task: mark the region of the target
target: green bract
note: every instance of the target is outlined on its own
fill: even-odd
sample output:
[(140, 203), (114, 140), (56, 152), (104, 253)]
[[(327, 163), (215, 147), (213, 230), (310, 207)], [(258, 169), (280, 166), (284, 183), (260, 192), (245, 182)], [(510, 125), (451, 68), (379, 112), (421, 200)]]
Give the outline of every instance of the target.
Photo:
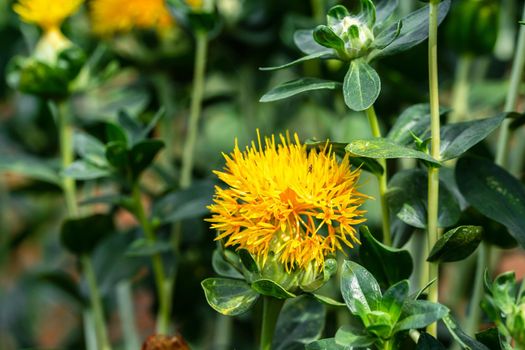
[[(281, 299), (293, 298), (302, 292), (310, 293), (323, 286), (337, 270), (337, 263), (335, 259), (327, 259), (321, 273), (310, 267), (289, 271), (270, 253), (264, 265), (252, 257), (247, 251), (242, 249), (235, 252), (224, 249), (217, 249), (213, 256), (213, 267), (216, 273), (224, 277), (218, 278), (210, 278), (203, 281), (202, 285), (208, 302), (212, 308), (225, 315), (234, 315), (246, 312), (260, 295)], [(230, 301), (227, 295), (232, 293), (245, 295), (251, 297), (239, 299), (236, 310), (232, 310), (230, 304), (223, 304), (220, 300)], [(327, 304), (338, 303), (328, 298), (315, 295), (317, 299)], [(243, 292), (239, 291), (242, 285)], [(215, 287), (220, 285), (220, 288)]]

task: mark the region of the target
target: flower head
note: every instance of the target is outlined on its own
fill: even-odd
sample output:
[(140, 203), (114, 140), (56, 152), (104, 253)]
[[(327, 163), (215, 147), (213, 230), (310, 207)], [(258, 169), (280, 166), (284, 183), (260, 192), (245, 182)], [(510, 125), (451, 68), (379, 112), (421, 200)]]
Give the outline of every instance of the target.
[(63, 21), (77, 11), (84, 0), (19, 0), (13, 7), (14, 11), (19, 14), (23, 21), (30, 23), (36, 24), (46, 31), (54, 29), (58, 29)]
[(293, 143), (289, 136), (279, 136), (280, 144), (276, 143), (275, 137), (266, 138), (264, 149), (259, 136), (258, 147), (254, 142), (242, 153), (236, 144), (232, 155), (224, 155), (226, 162), (224, 171), (215, 171), (216, 175), (227, 184), (227, 188), (216, 187), (214, 202), (209, 208), (213, 215), (209, 220), (218, 232), (217, 240), (224, 239), (225, 245), (248, 250), (263, 267), (269, 255), (283, 263), (288, 271), (298, 268), (312, 268), (319, 273), (323, 268), (325, 257), (342, 249), (344, 245), (352, 247), (354, 242), (358, 242), (354, 225), (364, 222), (363, 213), (359, 208), (367, 196), (358, 192), (356, 186), (360, 173), (360, 169), (352, 170), (347, 155), (339, 163), (334, 153), (328, 148), (321, 152), (307, 150), (306, 145), (302, 145), (295, 133)]
[(154, 29), (158, 31), (163, 31), (171, 28), (174, 23), (164, 0), (136, 0), (132, 1), (126, 0), (93, 0), (91, 7), (91, 14), (94, 32), (100, 35), (109, 35), (120, 32), (128, 32), (135, 28), (140, 29)]

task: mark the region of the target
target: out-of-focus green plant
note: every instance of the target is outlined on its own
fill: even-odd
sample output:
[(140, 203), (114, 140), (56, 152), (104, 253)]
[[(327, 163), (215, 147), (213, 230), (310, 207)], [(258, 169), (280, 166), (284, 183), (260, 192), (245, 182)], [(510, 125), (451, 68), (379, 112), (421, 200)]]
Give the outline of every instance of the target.
[(481, 307), (495, 324), (500, 335), (499, 342), (502, 349), (521, 348), (525, 348), (525, 283), (516, 283), (515, 272), (507, 272), (498, 276), (491, 282), (487, 273), (485, 276), (485, 289), (486, 293), (481, 303)]

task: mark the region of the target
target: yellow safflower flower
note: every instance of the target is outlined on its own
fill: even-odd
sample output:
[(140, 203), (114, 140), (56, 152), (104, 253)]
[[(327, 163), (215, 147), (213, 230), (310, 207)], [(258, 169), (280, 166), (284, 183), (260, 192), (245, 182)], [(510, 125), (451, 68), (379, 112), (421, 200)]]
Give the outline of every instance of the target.
[(174, 23), (164, 0), (93, 0), (91, 4), (91, 17), (94, 32), (100, 35), (109, 35), (121, 32), (125, 33), (130, 31), (135, 28), (140, 29), (154, 29), (162, 32), (172, 27)]
[(302, 145), (295, 133), (293, 143), (288, 136), (279, 135), (280, 144), (276, 144), (275, 137), (265, 138), (264, 150), (259, 135), (258, 148), (254, 143), (243, 152), (240, 151), (236, 142), (233, 152), (229, 155), (224, 155), (226, 162), (224, 171), (213, 171), (229, 187), (225, 188), (216, 187), (214, 203), (208, 207), (213, 215), (209, 220), (218, 232), (217, 240), (225, 239), (225, 245), (248, 250), (263, 265), (271, 252), (290, 271), (297, 268), (309, 269), (313, 264), (314, 269), (319, 272), (323, 269), (325, 257), (343, 249), (343, 244), (353, 248), (353, 242), (359, 243), (354, 225), (364, 222), (363, 210), (358, 209), (368, 196), (358, 192), (356, 187), (360, 174), (360, 169), (352, 170), (347, 155), (339, 163), (334, 153), (328, 148), (323, 151), (308, 151), (306, 145)]
[(13, 9), (21, 18), (24, 22), (35, 24), (42, 28), (43, 34), (36, 47), (34, 53), (35, 57), (45, 62), (55, 62), (57, 53), (73, 45), (61, 32), (60, 27), (63, 21), (77, 11), (84, 0), (19, 0), (13, 5)]

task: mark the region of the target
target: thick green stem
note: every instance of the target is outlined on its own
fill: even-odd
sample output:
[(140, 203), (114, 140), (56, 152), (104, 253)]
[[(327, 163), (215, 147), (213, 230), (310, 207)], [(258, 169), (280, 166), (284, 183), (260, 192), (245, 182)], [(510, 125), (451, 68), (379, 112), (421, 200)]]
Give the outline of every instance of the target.
[[(159, 309), (157, 317), (157, 334), (168, 334), (169, 328), (169, 321), (171, 305), (171, 282), (166, 277), (160, 252), (152, 255), (152, 266), (158, 295)], [(147, 217), (141, 198), (141, 191), (138, 183), (135, 183), (132, 190), (132, 194), (135, 207), (135, 214), (144, 232), (146, 238), (150, 244), (156, 244), (156, 236), (150, 222)]]
[[(429, 33), (428, 56), (429, 74), (429, 87), (431, 118), (431, 153), (432, 157), (439, 161), (440, 159), (440, 124), (439, 101), (438, 73), (437, 54), (437, 47), (438, 7), (439, 1), (435, 0), (431, 0), (429, 7)], [(427, 224), (428, 232), (428, 250), (429, 252), (438, 240), (438, 206), (439, 184), (439, 168), (433, 167), (429, 167), (428, 172), (428, 220)], [(429, 275), (429, 282), (436, 278), (436, 282), (429, 287), (429, 292), (428, 299), (432, 302), (438, 302), (439, 279), (438, 278), (438, 265), (433, 263), (428, 263)], [(437, 337), (437, 323), (430, 325), (428, 330), (431, 335)]]
[[(383, 174), (377, 175), (379, 186), (380, 201), (381, 205), (382, 216), (383, 242), (387, 245), (392, 245), (390, 225), (390, 220), (388, 204), (386, 196), (387, 190), (388, 190), (387, 185), (388, 177), (386, 159), (379, 159), (378, 161), (384, 170)], [(367, 115), (372, 134), (375, 137), (381, 137), (381, 133), (379, 125), (377, 116), (373, 105), (366, 110), (366, 115)]]
[(135, 316), (132, 293), (131, 282), (127, 280), (118, 283), (116, 289), (118, 309), (122, 327), (123, 341), (125, 350), (135, 350), (140, 348), (140, 343), (137, 330), (135, 324)]
[(93, 312), (93, 319), (94, 317), (97, 336), (98, 349), (103, 350), (110, 350), (111, 348), (106, 330), (104, 318), (104, 314), (100, 295), (96, 281), (96, 278), (90, 256), (85, 255), (80, 258), (83, 271), (87, 281), (90, 293), (90, 299)]
[(315, 21), (317, 24), (321, 24), (323, 22), (325, 15), (325, 1), (323, 0), (311, 0), (311, 4), (313, 17)]
[[(90, 257), (86, 255), (79, 258), (80, 259), (88, 285), (89, 290), (91, 307), (93, 312), (92, 317), (97, 338), (98, 348), (102, 350), (110, 350), (111, 348), (108, 338), (105, 325), (104, 315), (101, 298), (98, 289), (94, 272), (92, 266)], [(71, 121), (71, 115), (68, 109), (67, 101), (59, 101), (56, 105), (51, 104), (51, 109), (55, 116), (58, 126), (59, 139), (62, 169), (63, 171), (71, 165), (74, 159), (73, 137), (74, 131)], [(79, 213), (76, 196), (76, 184), (74, 179), (63, 176), (62, 181), (62, 186), (65, 199), (68, 216), (70, 218), (77, 217)]]
[(205, 75), (208, 41), (207, 33), (204, 31), (198, 31), (196, 34), (196, 50), (192, 97), (189, 121), (187, 135), (183, 150), (181, 175), (180, 182), (181, 188), (187, 188), (191, 184), (194, 159), (194, 151), (198, 134), (198, 125), (201, 113), (204, 90)]
[(468, 54), (464, 54), (459, 58), (456, 71), (455, 80), (453, 89), (451, 122), (459, 122), (464, 120), (467, 118), (469, 111), (469, 91), (470, 87), (469, 78), (469, 74), (473, 61), (473, 57)]
[(260, 350), (271, 350), (272, 342), (275, 329), (278, 317), (281, 309), (284, 303), (283, 300), (267, 296), (263, 296), (263, 313), (261, 333), (260, 346)]

